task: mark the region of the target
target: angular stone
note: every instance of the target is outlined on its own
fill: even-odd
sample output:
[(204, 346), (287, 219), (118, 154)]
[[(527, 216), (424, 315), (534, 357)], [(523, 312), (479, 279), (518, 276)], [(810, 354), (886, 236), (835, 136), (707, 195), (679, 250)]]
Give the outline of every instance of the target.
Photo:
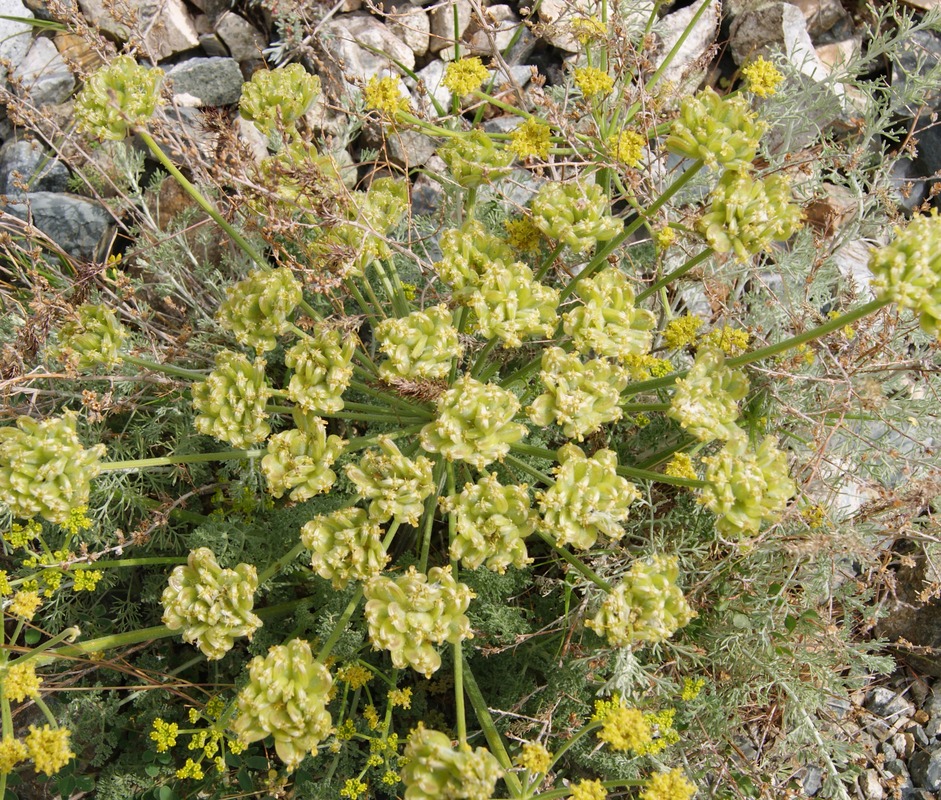
[(802, 787), (806, 796), (813, 797), (819, 792), (823, 784), (823, 772), (818, 766), (810, 765), (805, 768), (802, 780)]
[(469, 53), (489, 56), (495, 49), (501, 53), (509, 47), (521, 23), (513, 9), (507, 5), (491, 5), (484, 10), (485, 18), (482, 22), (477, 20), (470, 28)]
[(386, 15), (387, 24), (391, 32), (411, 49), (415, 56), (423, 56), (428, 52), (430, 39), (430, 21), (428, 13), (421, 8), (406, 2), (393, 7)]
[(237, 61), (233, 58), (193, 58), (178, 64), (167, 71), (166, 77), (171, 80), (174, 96), (184, 95), (198, 100), (192, 104), (199, 107), (232, 105), (240, 99), (243, 77)]
[(859, 203), (851, 192), (844, 187), (824, 182), (820, 187), (820, 196), (816, 197), (805, 206), (805, 218), (808, 223), (825, 236), (832, 236), (854, 218), (859, 207)]
[(246, 61), (262, 57), (262, 52), (267, 45), (265, 37), (246, 20), (233, 12), (227, 11), (218, 20), (215, 27), (217, 35), (229, 50), (229, 54), (238, 62)]
[(67, 101), (75, 86), (74, 77), (51, 39), (39, 36), (33, 43), (25, 57), (15, 68), (13, 75), (21, 84), (30, 100), (38, 106), (58, 104)]
[[(653, 30), (659, 44), (654, 64), (658, 67), (663, 63), (681, 37), (687, 35), (680, 49), (663, 72), (662, 80), (676, 86), (674, 91), (677, 103), (683, 97), (693, 92), (702, 82), (709, 64), (708, 60), (703, 58), (709, 49), (715, 45), (719, 30), (720, 16), (720, 5), (709, 0), (698, 0), (698, 2), (667, 15), (656, 23)], [(693, 19), (704, 3), (710, 3), (711, 7), (704, 12), (690, 32), (685, 34)], [(698, 62), (698, 68), (693, 68)]]
[(90, 260), (94, 258), (102, 237), (113, 221), (110, 213), (98, 203), (83, 197), (69, 194), (49, 192), (32, 192), (19, 197), (2, 207), (7, 213), (30, 222), (70, 255), (81, 260)]
[[(137, 0), (132, 7), (137, 18), (134, 28), (143, 35), (145, 48), (159, 61), (177, 53), (192, 49), (199, 45), (198, 34), (182, 0)], [(132, 37), (132, 31), (124, 21), (117, 20), (108, 8), (111, 4), (102, 0), (79, 0), (79, 5), (88, 20), (124, 43)]]
[(877, 716), (888, 719), (903, 716), (910, 716), (914, 710), (914, 706), (907, 700), (895, 692), (885, 687), (876, 687), (868, 693), (864, 702), (864, 707)]
[(25, 191), (16, 184), (27, 184), (26, 192), (62, 192), (66, 189), (69, 173), (65, 165), (57, 159), (46, 154), (39, 142), (26, 140), (16, 141), (10, 140), (0, 147), (0, 195), (22, 195)]
[(864, 800), (883, 800), (884, 796), (884, 790), (878, 774), (875, 769), (868, 769), (858, 777), (857, 784)]
[(384, 69), (395, 69), (394, 62), (399, 62), (411, 70), (415, 64), (415, 55), (407, 45), (392, 34), (382, 22), (368, 15), (355, 13), (342, 18), (332, 20), (324, 26), (325, 39), (329, 50), (341, 62), (347, 79), (366, 82)]
[(469, 0), (454, 0), (446, 3), (437, 5), (430, 13), (430, 28), (431, 36), (429, 48), (430, 52), (437, 53), (449, 48), (453, 57), (454, 35), (455, 31), (454, 12), (455, 7), (457, 12), (459, 39), (463, 39), (472, 19), (472, 8)]
[[(7, 61), (14, 65), (21, 63), (32, 45), (32, 28), (29, 23), (6, 19), (0, 19), (0, 59)], [(20, 17), (26, 19), (32, 19), (35, 15), (19, 0), (0, 0), (0, 16)], [(0, 66), (0, 81), (4, 80), (6, 76), (5, 70)]]
[(941, 749), (931, 751), (922, 751), (913, 755), (908, 764), (912, 782), (915, 787), (925, 789), (934, 792), (941, 790)]
[(839, 22), (845, 18), (846, 12), (838, 0), (789, 0), (789, 2), (798, 7), (801, 11), (806, 20), (808, 33), (815, 38), (829, 31)]

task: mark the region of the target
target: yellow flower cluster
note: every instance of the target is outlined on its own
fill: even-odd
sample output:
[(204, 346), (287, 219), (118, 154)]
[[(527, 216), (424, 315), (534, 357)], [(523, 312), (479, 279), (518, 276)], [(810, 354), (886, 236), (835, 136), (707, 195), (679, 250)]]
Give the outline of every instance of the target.
[(613, 158), (633, 168), (639, 164), (647, 141), (645, 137), (635, 131), (627, 130), (607, 139), (608, 151)]
[(36, 673), (34, 663), (28, 662), (20, 664), (15, 662), (6, 668), (5, 674), (0, 677), (0, 685), (2, 685), (4, 696), (14, 702), (21, 702), (27, 698), (39, 698), (42, 679)]
[(355, 691), (369, 682), (373, 677), (372, 672), (365, 668), (357, 664), (350, 664), (341, 668), (337, 673), (338, 680), (345, 682)]
[(533, 773), (545, 774), (549, 769), (551, 762), (551, 756), (547, 749), (541, 744), (537, 742), (524, 742), (521, 753), (516, 758), (517, 764)]
[(53, 775), (60, 771), (76, 754), (70, 750), (69, 743), (70, 731), (65, 728), (53, 728), (47, 724), (39, 728), (32, 725), (28, 728), (30, 732), (25, 741), (25, 746), (37, 772), (41, 772), (49, 776)]
[(681, 695), (681, 699), (686, 702), (694, 700), (700, 693), (705, 683), (703, 678), (694, 679), (685, 677)]
[(10, 613), (25, 620), (31, 620), (41, 605), (42, 601), (37, 591), (20, 591), (15, 594), (8, 608)]
[(667, 464), (663, 472), (669, 476), (697, 480), (698, 476), (693, 465), (692, 459), (687, 453), (676, 453)]
[(23, 742), (13, 737), (5, 737), (0, 743), (0, 775), (6, 775), (12, 772), (19, 763), (28, 757), (28, 750)]
[(479, 88), (488, 75), (488, 70), (477, 57), (462, 58), (458, 61), (453, 61), (448, 64), (442, 81), (443, 85), (459, 97), (469, 94)]
[(728, 326), (710, 331), (702, 337), (699, 346), (709, 346), (721, 348), (726, 355), (733, 356), (741, 354), (748, 349), (750, 334), (746, 331)]
[(3, 538), (15, 548), (26, 547), (30, 541), (40, 536), (42, 532), (42, 525), (35, 518), (27, 521), (24, 526), (18, 523), (13, 523), (10, 530), (3, 534)]
[(412, 691), (410, 687), (407, 687), (403, 689), (397, 689), (391, 690), (388, 694), (388, 701), (392, 707), (400, 707), (404, 709), (409, 709), (411, 705), (411, 699)]
[[(649, 721), (639, 709), (625, 707), (619, 701), (617, 706), (605, 710), (601, 719), (603, 729), (598, 734), (598, 738), (608, 744), (612, 750), (638, 753), (644, 750), (653, 740), (653, 729)], [(596, 716), (601, 712), (596, 710)]]
[(366, 792), (368, 788), (367, 785), (357, 778), (352, 778), (347, 780), (343, 788), (340, 792), (341, 797), (349, 798), (349, 800), (354, 800)]
[(742, 75), (746, 82), (747, 89), (757, 96), (764, 98), (774, 95), (784, 76), (773, 64), (760, 56), (742, 69)]
[(190, 758), (188, 758), (184, 766), (176, 771), (176, 777), (182, 779), (190, 778), (196, 780), (200, 780), (204, 777), (204, 773), (199, 763)]
[(73, 572), (73, 590), (76, 592), (85, 591), (92, 592), (96, 590), (98, 584), (103, 576), (103, 572), (99, 570), (78, 569)]
[(531, 117), (512, 131), (508, 149), (516, 155), (521, 160), (531, 157), (537, 157), (543, 159), (548, 159), (551, 142), (551, 130), (549, 125)]
[(586, 98), (591, 98), (597, 95), (606, 95), (611, 92), (614, 84), (613, 78), (606, 72), (594, 67), (588, 67), (576, 68), (574, 72), (574, 80), (576, 85), (581, 91)]
[(677, 349), (690, 344), (696, 340), (699, 328), (703, 325), (703, 320), (696, 316), (688, 314), (683, 316), (675, 318), (668, 323), (662, 334), (665, 346), (669, 349)]
[(571, 792), (570, 796), (571, 800), (605, 800), (607, 793), (601, 780), (583, 780), (578, 783), (571, 786)]
[(400, 81), (397, 77), (387, 76), (383, 77), (373, 76), (364, 89), (364, 99), (366, 108), (392, 116), (399, 112), (408, 111), (408, 98), (402, 94)]
[(168, 723), (159, 717), (154, 720), (153, 729), (148, 737), (155, 742), (157, 752), (165, 752), (170, 748), (176, 745), (179, 728), (178, 723)]
[(690, 800), (697, 791), (697, 787), (687, 780), (681, 769), (674, 769), (668, 772), (662, 772), (652, 776), (648, 781), (646, 788), (640, 793), (640, 800)]

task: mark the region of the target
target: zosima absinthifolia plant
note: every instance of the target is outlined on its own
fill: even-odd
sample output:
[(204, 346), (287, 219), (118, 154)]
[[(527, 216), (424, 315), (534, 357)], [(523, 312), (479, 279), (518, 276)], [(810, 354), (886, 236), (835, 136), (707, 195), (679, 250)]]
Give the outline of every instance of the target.
[[(47, 419), (24, 415), (0, 430), (0, 494), (13, 520), (4, 539), (12, 570), (0, 574), (8, 625), (0, 670), (0, 787), (26, 766), (54, 775), (74, 758), (67, 729), (43, 700), (40, 668), (165, 637), (186, 644), (171, 673), (218, 690), (163, 697), (144, 709), (151, 781), (189, 793), (237, 784), (242, 791), (283, 789), (292, 780), (297, 797), (514, 798), (689, 800), (705, 778), (683, 737), (706, 679), (709, 601), (738, 559), (775, 537), (802, 505), (785, 421), (756, 401), (774, 397), (775, 364), (894, 305), (916, 312), (924, 330), (937, 335), (941, 308), (941, 221), (921, 215), (870, 256), (874, 297), (798, 331), (755, 331), (677, 313), (683, 287), (712, 268), (748, 268), (802, 234), (802, 213), (787, 170), (756, 167), (766, 123), (756, 99), (771, 94), (782, 75), (769, 61), (755, 61), (741, 89), (725, 95), (706, 88), (671, 106), (661, 69), (644, 73), (637, 51), (615, 47), (620, 21), (606, 12), (573, 25), (584, 52), (563, 94), (538, 113), (495, 94), (496, 79), (479, 58), (457, 56), (446, 69), (450, 108), (414, 109), (396, 76), (377, 77), (362, 87), (363, 108), (392, 134), (408, 129), (438, 139), (450, 225), (421, 238), (412, 222), (405, 176), (377, 177), (361, 190), (345, 190), (336, 164), (307, 137), (302, 116), (320, 91), (319, 80), (298, 64), (257, 73), (243, 89), (240, 111), (270, 142), (238, 218), (223, 215), (162, 149), (149, 128), (160, 101), (160, 74), (123, 55), (88, 78), (75, 106), (81, 132), (93, 139), (119, 141), (134, 133), (158, 163), (233, 240), (243, 270), (217, 309), (212, 366), (141, 357), (141, 326), (102, 302), (77, 305), (46, 352), (78, 382), (115, 375), (169, 377), (153, 408), (185, 408), (186, 438), (203, 437), (201, 451), (116, 459), (90, 435), (110, 428), (81, 422), (69, 399)], [(106, 499), (95, 495), (96, 482), (169, 470), (196, 470), (209, 483), (262, 489), (267, 498), (220, 533), (220, 517), (171, 506), (201, 544), (188, 548), (186, 535), (147, 555), (147, 536), (106, 547), (89, 540)], [(31, 623), (66, 592), (105, 592), (133, 570), (152, 586), (158, 569), (161, 623), (83, 640), (76, 625), (37, 639)], [(521, 118), (510, 134), (486, 133), (478, 122), (491, 109)], [(12, 708), (29, 698), (47, 717), (24, 736)], [(530, 197), (524, 208), (509, 202), (501, 189), (525, 175)], [(698, 181), (710, 189), (694, 210), (677, 201)], [(668, 181), (651, 177), (669, 155), (683, 164)], [(711, 554), (708, 572), (691, 554)]]

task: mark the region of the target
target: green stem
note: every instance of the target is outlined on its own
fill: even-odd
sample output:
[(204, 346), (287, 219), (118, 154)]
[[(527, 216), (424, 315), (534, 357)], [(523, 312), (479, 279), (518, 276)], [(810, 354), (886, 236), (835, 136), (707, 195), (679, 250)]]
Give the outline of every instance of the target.
[(170, 466), (180, 464), (207, 463), (217, 461), (226, 461), (257, 458), (264, 454), (266, 450), (234, 450), (209, 453), (160, 457), (110, 462), (104, 462), (100, 466), (102, 472), (146, 469), (151, 467)]
[(475, 712), (491, 751), (505, 771), (504, 781), (515, 797), (523, 796), (523, 790), (516, 774), (511, 771), (513, 766), (501, 735), (495, 726), (484, 698), (469, 666), (465, 662), (462, 673), (465, 691)]
[(32, 648), (13, 661), (12, 664), (21, 664), (41, 655), (46, 651), (67, 640), (71, 643), (81, 634), (80, 627), (74, 626), (64, 630), (58, 634), (42, 644)]
[(565, 753), (579, 741), (591, 732), (602, 727), (601, 722), (591, 722), (584, 727), (562, 745), (554, 754), (551, 762), (546, 772), (548, 774)]
[(713, 255), (713, 250), (704, 250), (689, 260), (684, 264), (660, 279), (656, 282), (639, 293), (635, 298), (635, 302), (639, 303), (664, 287), (683, 276)]
[(419, 571), (426, 574), (430, 551), (430, 546), (435, 510), (437, 503), (437, 495), (441, 493), (445, 479), (445, 459), (438, 457), (433, 470), (433, 480), (436, 490), (425, 502), (425, 515), (420, 554)]
[(550, 534), (537, 529), (536, 533), (547, 544), (561, 557), (569, 564), (591, 582), (608, 593), (612, 591), (612, 585), (600, 577), (594, 571), (575, 556), (557, 544)]
[(183, 189), (232, 239), (240, 249), (260, 267), (267, 268), (267, 262), (243, 236), (228, 222), (190, 181), (186, 179), (146, 130), (138, 129), (139, 136), (164, 168), (170, 173)]
[(640, 468), (623, 465), (619, 465), (616, 469), (616, 473), (624, 477), (629, 477), (634, 479), (652, 481), (677, 486), (692, 488), (702, 488), (709, 485), (703, 481), (672, 476)]
[(148, 370), (187, 379), (200, 381), (206, 379), (207, 373), (166, 364), (161, 364), (129, 354), (122, 354), (121, 357), (123, 361)]
[(553, 486), (554, 482), (550, 477), (518, 458), (508, 453), (504, 458), (506, 462), (521, 471), (547, 486)]
[(132, 558), (117, 560), (111, 560), (97, 561), (89, 563), (81, 562), (77, 562), (72, 565), (72, 569), (101, 568), (109, 569), (114, 568), (122, 568), (142, 566), (159, 566), (178, 565), (187, 563), (187, 557), (143, 557), (141, 558)]
[(301, 540), (292, 549), (278, 559), (271, 563), (263, 572), (258, 575), (257, 583), (259, 587), (261, 586), (296, 558), (306, 548)]
[(382, 436), (393, 439), (401, 438), (419, 433), (425, 426), (425, 424), (418, 424), (395, 431), (361, 437), (356, 437), (349, 440), (343, 453), (351, 453), (365, 448), (377, 443), (380, 436)]
[[(621, 779), (617, 780), (606, 780), (601, 782), (605, 789), (615, 789), (621, 787), (641, 787), (646, 785), (647, 781), (638, 779)], [(571, 796), (571, 788), (564, 788), (550, 790), (533, 796), (531, 800), (554, 800)]]
[(564, 243), (558, 243), (548, 256), (544, 260), (535, 276), (535, 281), (540, 281), (549, 271), (565, 247)]
[(486, 365), (486, 361), (490, 354), (499, 342), (499, 337), (491, 337), (478, 355), (472, 368), (470, 373), (475, 379), (479, 378), (479, 374), (482, 369)]
[(364, 587), (360, 586), (348, 604), (326, 642), (324, 644), (317, 656), (317, 662), (322, 664), (329, 656), (341, 636), (364, 594)]

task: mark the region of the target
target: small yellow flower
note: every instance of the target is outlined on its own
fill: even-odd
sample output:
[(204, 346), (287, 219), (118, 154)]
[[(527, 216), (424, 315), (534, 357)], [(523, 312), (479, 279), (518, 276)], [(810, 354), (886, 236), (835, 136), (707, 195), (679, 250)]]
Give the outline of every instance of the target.
[(571, 21), (570, 27), (574, 36), (579, 43), (583, 46), (592, 41), (599, 41), (605, 38), (607, 34), (606, 26), (595, 16), (584, 18), (577, 18)]
[(653, 739), (653, 729), (648, 719), (639, 709), (625, 707), (618, 701), (616, 706), (607, 708), (601, 717), (602, 731), (598, 733), (598, 738), (609, 744), (612, 750), (619, 751), (642, 751)]
[(165, 752), (176, 744), (179, 727), (176, 723), (166, 723), (162, 718), (155, 718), (153, 725), (153, 730), (150, 734), (150, 739), (156, 743), (156, 748), (157, 752)]
[(365, 668), (357, 664), (352, 664), (342, 667), (337, 673), (338, 680), (348, 683), (351, 689), (356, 690), (368, 683), (373, 677), (372, 672)]
[(654, 239), (658, 250), (662, 252), (669, 248), (676, 240), (676, 233), (674, 229), (668, 226), (665, 226), (654, 233)]
[(363, 710), (363, 715), (369, 727), (373, 730), (378, 730), (380, 726), (380, 720), (376, 708), (372, 705), (366, 705)]
[(349, 741), (355, 736), (355, 725), (351, 719), (347, 719), (336, 729), (336, 736), (339, 741)]
[(665, 475), (695, 480), (698, 479), (691, 457), (685, 453), (676, 453), (668, 463), (664, 470)]
[(78, 569), (73, 572), (73, 591), (77, 592), (86, 591), (91, 592), (95, 591), (99, 582), (103, 576), (103, 572), (99, 570)]
[(33, 663), (28, 662), (20, 664), (14, 664), (8, 667), (5, 675), (0, 680), (6, 697), (15, 702), (21, 702), (28, 697), (33, 698), (39, 697), (42, 678), (37, 675)]
[(801, 516), (811, 529), (818, 529), (823, 527), (827, 519), (826, 509), (820, 503), (801, 510)]
[(521, 753), (516, 758), (517, 764), (533, 773), (538, 773), (545, 774), (548, 770), (551, 763), (551, 756), (547, 749), (541, 744), (537, 742), (524, 742)]
[(0, 596), (6, 596), (12, 594), (13, 590), (9, 582), (7, 570), (0, 570)]
[(742, 75), (746, 81), (747, 89), (757, 96), (764, 98), (774, 95), (784, 76), (773, 64), (760, 56), (742, 69)]
[(690, 800), (697, 791), (697, 787), (686, 779), (682, 771), (677, 768), (670, 771), (658, 773), (650, 778), (645, 789), (640, 795), (640, 800)]
[(8, 608), (11, 614), (27, 620), (31, 620), (42, 603), (42, 601), (37, 591), (20, 591), (15, 594)]
[(512, 131), (510, 143), (507, 148), (521, 160), (531, 157), (537, 157), (543, 159), (548, 158), (551, 141), (551, 131), (550, 126), (531, 117)]
[(703, 336), (698, 346), (710, 346), (720, 348), (726, 355), (733, 356), (741, 354), (748, 349), (750, 337), (749, 332), (728, 326), (711, 331)]
[(67, 519), (61, 526), (72, 535), (77, 535), (80, 531), (89, 529), (92, 525), (92, 521), (87, 515), (87, 506), (81, 506), (71, 510)]
[(612, 158), (625, 164), (629, 167), (635, 167), (640, 163), (647, 141), (645, 137), (635, 131), (627, 130), (607, 139), (607, 145), (608, 151)]
[(583, 780), (578, 783), (571, 786), (571, 792), (570, 796), (571, 800), (605, 800), (607, 794), (602, 782), (599, 780)]
[(404, 709), (409, 709), (410, 707), (412, 691), (410, 687), (408, 687), (400, 690), (398, 689), (393, 690), (388, 693), (388, 702), (394, 707), (400, 707)]
[(41, 728), (31, 725), (29, 728), (30, 734), (26, 737), (25, 744), (36, 771), (50, 776), (60, 771), (75, 755), (69, 748), (70, 731), (65, 728), (53, 728), (47, 724)]
[(673, 366), (670, 361), (657, 358), (648, 354), (641, 356), (630, 354), (622, 359), (622, 364), (628, 371), (632, 379), (636, 381), (642, 381), (654, 378), (663, 377), (673, 372)]
[(358, 779), (352, 778), (347, 780), (343, 788), (340, 792), (341, 797), (349, 798), (349, 800), (354, 800), (367, 791), (367, 785)]
[(612, 90), (614, 83), (613, 78), (606, 72), (594, 67), (581, 67), (574, 70), (574, 80), (576, 85), (587, 99), (599, 95), (607, 95)]
[(389, 786), (395, 786), (400, 780), (399, 774), (391, 770), (385, 772), (382, 778), (382, 783)]
[(0, 743), (0, 775), (6, 775), (12, 772), (19, 763), (27, 758), (28, 754), (26, 746), (18, 739), (11, 737), (5, 737)]
[(685, 346), (695, 341), (699, 329), (704, 322), (701, 318), (689, 314), (675, 318), (669, 322), (663, 332), (663, 341), (668, 349), (677, 349)]
[(692, 679), (686, 676), (681, 694), (681, 699), (686, 702), (694, 700), (700, 693), (705, 683), (703, 678)]
[(535, 225), (531, 216), (525, 216), (515, 220), (508, 220), (504, 222), (508, 244), (519, 252), (533, 252), (538, 251), (543, 240), (542, 233)]
[(176, 777), (182, 779), (190, 778), (196, 780), (200, 780), (205, 776), (199, 763), (195, 762), (192, 758), (188, 758), (184, 766), (176, 771)]
[(389, 76), (381, 77), (373, 76), (364, 89), (364, 101), (367, 109), (379, 111), (392, 117), (399, 112), (408, 110), (408, 100), (400, 90), (400, 81), (397, 77)]
[(472, 57), (450, 62), (447, 66), (442, 84), (456, 95), (462, 97), (478, 89), (488, 76), (488, 70), (477, 57)]

